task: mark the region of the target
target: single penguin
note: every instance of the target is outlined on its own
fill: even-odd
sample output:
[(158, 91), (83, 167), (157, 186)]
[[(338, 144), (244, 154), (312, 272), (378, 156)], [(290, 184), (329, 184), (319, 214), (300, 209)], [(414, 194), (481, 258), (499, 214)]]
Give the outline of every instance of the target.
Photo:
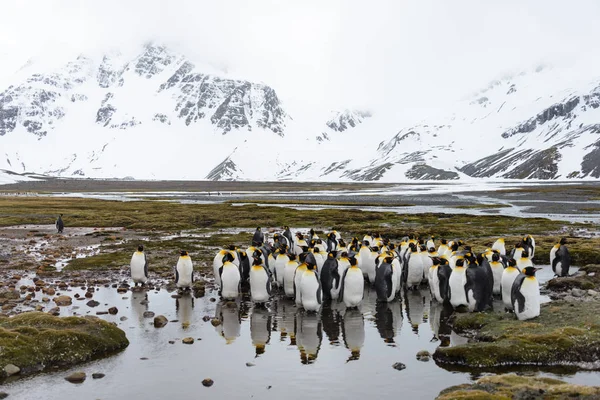
[(321, 307), (323, 294), (319, 277), (316, 271), (316, 263), (313, 256), (312, 260), (309, 253), (306, 259), (306, 264), (307, 268), (303, 273), (302, 279), (300, 283), (302, 306), (306, 311), (318, 311)]
[(285, 267), (290, 259), (286, 251), (288, 247), (284, 245), (280, 247), (280, 248), (277, 254), (274, 264), (274, 270), (275, 274), (274, 274), (278, 288), (282, 288), (284, 283), (284, 275)]
[(261, 247), (263, 245), (264, 241), (264, 234), (261, 230), (261, 227), (257, 227), (252, 239), (252, 245), (257, 247)]
[(511, 302), (516, 316), (518, 320), (528, 320), (536, 317), (540, 315), (540, 297), (539, 284), (535, 276), (535, 272), (540, 269), (529, 266), (524, 268), (523, 273), (517, 276), (512, 285), (511, 292)]
[(482, 265), (488, 261), (482, 257), (478, 261), (475, 256), (470, 253), (465, 257), (469, 264), (466, 270), (466, 279), (465, 290), (467, 297), (468, 307), (471, 312), (482, 312), (492, 307), (493, 291), (493, 277), (490, 281), (491, 271), (485, 270), (488, 269)]
[(571, 259), (569, 251), (566, 245), (566, 238), (561, 238), (560, 242), (552, 248), (550, 255), (550, 262), (553, 270), (556, 276), (561, 277), (568, 276), (571, 263)]
[(450, 301), (450, 290), (449, 283), (451, 274), (453, 270), (449, 265), (448, 260), (444, 258), (439, 258), (439, 265), (437, 269), (438, 292), (440, 297), (436, 299), (441, 303), (446, 303)]
[[(239, 266), (241, 281), (242, 285), (243, 284), (249, 281), (250, 267), (250, 261), (248, 256), (246, 252), (238, 249), (237, 254), (238, 254)], [(217, 270), (217, 272), (215, 276), (219, 275)]]
[(502, 277), (501, 285), (502, 293), (502, 298), (504, 305), (507, 310), (513, 310), (512, 300), (511, 296), (512, 286), (516, 278), (520, 273), (516, 266), (516, 260), (512, 259), (509, 259), (508, 266), (504, 269)]
[(294, 276), (294, 296), (295, 302), (297, 306), (302, 306), (302, 301), (301, 294), (302, 296), (301, 287), (301, 282), (303, 277), (303, 273), (307, 270), (306, 257), (311, 253), (304, 252), (299, 255), (299, 264), (295, 271)]
[(426, 243), (426, 247), (427, 249), (431, 249), (434, 248), (435, 250), (434, 236), (430, 236)]
[(516, 259), (517, 263), (516, 266), (521, 272), (524, 268), (528, 267), (533, 266), (533, 264), (530, 257), (529, 250), (525, 249), (521, 252), (521, 257), (518, 259)]
[(428, 273), (429, 279), (428, 278), (430, 291), (431, 292), (432, 298), (441, 303), (443, 300), (440, 293), (438, 272), (438, 268), (440, 264), (440, 257), (432, 257), (432, 264), (430, 268)]
[[(360, 356), (360, 352), (365, 340), (365, 326), (363, 313), (356, 309), (347, 309), (344, 314), (341, 325), (344, 342), (345, 346), (351, 353), (347, 361), (359, 360)], [(360, 277), (362, 278), (362, 273)]]
[(371, 258), (371, 254), (370, 243), (369, 241), (364, 241), (358, 253), (357, 257), (358, 265), (362, 272), (364, 277), (368, 279), (369, 267), (372, 260), (373, 262), (373, 270), (375, 266), (374, 262)]
[(465, 287), (467, 283), (466, 269), (464, 265), (464, 259), (457, 259), (456, 262), (455, 268), (453, 269), (449, 279), (449, 287), (450, 301), (451, 305), (455, 308), (462, 306), (468, 306), (468, 299), (467, 299)]
[(60, 214), (57, 219), (55, 225), (56, 225), (57, 233), (63, 233), (64, 227), (64, 223), (62, 219), (63, 214)]
[(261, 304), (267, 302), (271, 295), (271, 278), (269, 272), (258, 257), (255, 257), (253, 263), (250, 273), (250, 288), (251, 300), (255, 303)]
[(148, 262), (142, 245), (139, 245), (136, 252), (133, 253), (130, 263), (130, 269), (131, 277), (136, 287), (140, 283), (143, 287), (148, 279)]
[(338, 250), (338, 246), (339, 244), (337, 236), (336, 237), (336, 232), (330, 232), (327, 236), (327, 247), (326, 251), (329, 252)]
[(500, 238), (496, 240), (492, 246), (492, 250), (496, 250), (498, 251), (500, 255), (506, 255), (505, 242), (504, 238)]
[(439, 256), (441, 257), (445, 255), (449, 250), (448, 244), (446, 239), (441, 239), (441, 243), (437, 251)]
[(535, 240), (532, 235), (527, 235), (527, 236), (523, 238), (523, 247), (528, 250), (528, 255), (530, 259), (534, 259), (533, 258), (535, 254), (535, 249), (536, 247)]
[(348, 252), (348, 248), (344, 240), (340, 238), (338, 241), (338, 249), (337, 247), (338, 254), (341, 254), (345, 252), (347, 253)]
[(409, 244), (410, 251), (408, 259), (407, 266), (406, 284), (408, 289), (415, 288), (415, 289), (421, 284), (424, 275), (423, 270), (423, 264), (421, 256), (418, 252), (418, 246), (414, 243)]
[(323, 301), (326, 302), (333, 300), (337, 300), (340, 288), (340, 282), (341, 278), (338, 271), (338, 261), (336, 257), (337, 255), (335, 251), (328, 252), (327, 258), (323, 265), (319, 275), (323, 292)]
[(294, 276), (297, 269), (299, 265), (294, 254), (291, 254), (288, 256), (289, 260), (285, 266), (283, 274), (283, 286), (285, 295), (289, 298), (294, 298)]
[(367, 274), (368, 278), (370, 284), (373, 285), (375, 280), (376, 274), (376, 270), (377, 266), (376, 261), (379, 255), (379, 248), (378, 246), (374, 246), (370, 248), (369, 260), (366, 265)]
[(219, 274), (219, 269), (222, 267), (223, 263), (223, 259), (226, 254), (229, 254), (229, 251), (225, 249), (221, 249), (215, 256), (213, 260), (213, 273), (215, 278), (215, 282), (219, 287), (221, 284)]
[(236, 299), (239, 294), (239, 288), (241, 279), (238, 267), (233, 264), (233, 256), (229, 253), (223, 257), (223, 265), (219, 268), (219, 273), (221, 281), (221, 287), (220, 294), (223, 299)]
[(287, 240), (289, 249), (293, 250), (294, 243), (293, 236), (288, 226), (284, 226), (284, 230), (283, 235)]
[(298, 256), (304, 251), (303, 249), (304, 247), (308, 247), (308, 244), (305, 239), (301, 232), (297, 232), (296, 235), (296, 240), (294, 243), (293, 252)]
[(515, 247), (512, 252), (511, 257), (512, 258), (516, 260), (518, 260), (522, 257), (522, 253), (524, 250), (523, 244), (519, 242), (519, 243), (516, 244)]
[(309, 239), (311, 240), (315, 240), (319, 239), (319, 236), (318, 236), (313, 228), (311, 228), (309, 232)]
[(396, 290), (396, 280), (393, 273), (393, 269), (391, 264), (394, 257), (388, 256), (383, 259), (381, 264), (377, 268), (374, 284), (377, 295), (377, 301), (384, 302), (391, 302), (395, 298)]
[(176, 287), (181, 288), (191, 289), (193, 282), (193, 266), (192, 261), (190, 257), (186, 251), (181, 251), (180, 256), (177, 263), (175, 272)]
[(492, 261), (490, 262), (490, 266), (492, 270), (493, 278), (494, 282), (493, 287), (493, 294), (498, 295), (502, 293), (501, 285), (502, 281), (502, 276), (504, 271), (504, 267), (500, 260), (500, 253), (492, 253)]
[(341, 288), (339, 295), (339, 299), (344, 302), (347, 308), (357, 307), (362, 302), (364, 294), (364, 278), (362, 272), (358, 267), (356, 258), (353, 257), (349, 259), (350, 266), (344, 271), (344, 273), (342, 277)]

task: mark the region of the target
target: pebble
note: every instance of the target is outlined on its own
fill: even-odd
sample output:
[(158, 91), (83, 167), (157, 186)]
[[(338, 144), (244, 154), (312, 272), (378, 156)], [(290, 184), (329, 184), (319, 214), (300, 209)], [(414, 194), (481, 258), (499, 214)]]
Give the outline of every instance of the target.
[(154, 325), (156, 328), (160, 328), (165, 326), (168, 322), (167, 318), (165, 316), (161, 315), (154, 317)]
[(55, 295), (56, 291), (55, 293), (55, 289), (51, 288), (47, 288), (46, 290), (46, 294), (49, 295)]
[(405, 369), (406, 368), (405, 364), (398, 362), (392, 365), (393, 368), (400, 371)]
[(87, 302), (86, 305), (90, 307), (95, 307), (99, 305), (100, 304), (99, 302), (94, 300), (91, 300)]
[(201, 319), (205, 322), (207, 322), (211, 320), (211, 317), (208, 315), (206, 315)]
[(151, 311), (146, 311), (143, 313), (143, 317), (146, 318), (153, 318), (155, 315), (155, 313)]
[(600, 293), (592, 289), (590, 289), (587, 291), (588, 295), (592, 296), (596, 296)]
[(571, 293), (572, 296), (577, 297), (582, 297), (587, 293), (583, 290), (578, 288), (574, 288)]
[(108, 313), (112, 315), (116, 315), (118, 312), (118, 308), (116, 307), (111, 307), (108, 309)]
[(9, 395), (8, 393), (4, 392), (0, 392), (0, 399), (4, 399), (8, 397)]
[(60, 313), (60, 309), (59, 307), (55, 307), (51, 309), (48, 312), (48, 314), (55, 315), (53, 316), (58, 316)]
[(76, 372), (64, 378), (68, 381), (72, 383), (82, 383), (86, 378), (86, 374), (83, 372)]
[(169, 340), (168, 342), (169, 344), (173, 344), (176, 342), (172, 340)]
[(4, 368), (4, 370), (7, 376), (11, 376), (19, 373), (20, 372), (20, 368), (13, 364), (7, 364)]
[(101, 379), (106, 376), (104, 375), (106, 374), (100, 373), (93, 373), (92, 376), (93, 379)]
[(247, 367), (251, 367), (255, 366), (255, 364), (251, 362), (247, 362), (246, 365)]
[(128, 318), (129, 317), (123, 316), (122, 316), (118, 319), (121, 321), (126, 321)]
[(108, 311), (98, 311), (97, 310), (96, 315), (107, 315), (108, 313)]
[(202, 385), (206, 387), (211, 387), (214, 383), (213, 379), (207, 378), (203, 380), (202, 381)]
[(55, 297), (54, 300), (55, 304), (58, 306), (67, 306), (72, 304), (72, 299), (70, 296), (64, 295), (60, 295), (62, 296)]
[(221, 326), (221, 322), (220, 320), (215, 318), (211, 320), (211, 324), (215, 327), (219, 326), (220, 324)]
[(431, 355), (428, 351), (424, 350), (422, 350), (417, 353), (416, 357), (418, 361), (427, 362), (430, 360)]
[(193, 344), (194, 342), (194, 338), (190, 337), (185, 337), (187, 338), (182, 339), (182, 343), (187, 344)]

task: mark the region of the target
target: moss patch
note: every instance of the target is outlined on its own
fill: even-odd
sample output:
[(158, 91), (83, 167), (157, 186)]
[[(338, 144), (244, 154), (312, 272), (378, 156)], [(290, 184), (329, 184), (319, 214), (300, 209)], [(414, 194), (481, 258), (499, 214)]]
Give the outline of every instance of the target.
[[(56, 317), (48, 314), (36, 312), (28, 312), (9, 318), (0, 318), (0, 368), (8, 364), (14, 364), (21, 368), (21, 374), (26, 374), (38, 371), (53, 366), (68, 366), (87, 361), (100, 356), (123, 349), (129, 345), (125, 332), (110, 323), (95, 317)], [(0, 376), (5, 372), (0, 369)]]
[(480, 378), (475, 384), (465, 384), (456, 386), (443, 390), (437, 398), (439, 400), (466, 399), (506, 399), (506, 400), (518, 398), (525, 399), (558, 399), (571, 398), (590, 399), (600, 397), (600, 387), (595, 387), (569, 384), (563, 381), (555, 379), (543, 377), (532, 377), (520, 376), (513, 374), (506, 374)]
[(489, 369), (495, 367), (523, 365), (537, 365), (550, 366), (570, 364), (581, 365), (585, 363), (597, 363), (600, 358), (600, 302), (596, 301), (575, 304), (562, 301), (542, 304), (540, 317), (527, 321), (519, 321), (511, 314), (497, 312), (493, 313), (479, 313), (457, 314), (452, 323), (455, 331), (471, 338), (473, 342), (462, 345), (437, 349), (433, 356), (435, 361), (443, 367), (464, 366), (476, 369)]

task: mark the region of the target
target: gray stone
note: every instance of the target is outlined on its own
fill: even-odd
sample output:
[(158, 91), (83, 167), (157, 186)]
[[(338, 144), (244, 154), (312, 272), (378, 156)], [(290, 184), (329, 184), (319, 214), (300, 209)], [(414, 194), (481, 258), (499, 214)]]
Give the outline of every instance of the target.
[(585, 296), (586, 292), (586, 291), (583, 290), (578, 288), (574, 288), (571, 293), (573, 297), (581, 297)]
[(185, 337), (187, 338), (182, 339), (182, 343), (187, 344), (193, 344), (194, 342), (194, 338), (190, 337)]
[(4, 368), (4, 370), (8, 377), (19, 373), (21, 369), (13, 364), (7, 364)]
[(400, 371), (406, 368), (405, 364), (398, 362), (392, 365), (393, 368)]
[(202, 381), (203, 386), (208, 387), (212, 386), (214, 383), (213, 379), (207, 378)]
[(161, 315), (154, 317), (154, 325), (156, 328), (160, 328), (165, 326), (168, 322), (167, 318), (165, 316)]
[(153, 318), (155, 315), (155, 313), (151, 311), (146, 311), (143, 313), (143, 317), (146, 318)]
[(64, 378), (66, 380), (72, 383), (82, 383), (86, 378), (86, 374), (83, 372), (75, 372), (70, 375)]
[(589, 289), (587, 293), (588, 293), (588, 295), (592, 296), (596, 296), (600, 293), (594, 290), (590, 289)]
[(101, 379), (106, 376), (104, 375), (106, 374), (100, 373), (93, 373), (92, 376), (93, 379)]

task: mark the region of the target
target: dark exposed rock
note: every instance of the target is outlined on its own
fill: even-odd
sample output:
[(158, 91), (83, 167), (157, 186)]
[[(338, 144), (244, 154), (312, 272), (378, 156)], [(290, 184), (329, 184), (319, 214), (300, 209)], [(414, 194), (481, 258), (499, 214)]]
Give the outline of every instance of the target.
[(202, 381), (202, 385), (206, 387), (211, 387), (214, 383), (213, 379), (207, 378)]
[(392, 365), (393, 368), (400, 371), (405, 369), (406, 368), (405, 364), (398, 362)]
[(338, 132), (342, 132), (350, 128), (354, 128), (359, 124), (363, 122), (364, 119), (372, 116), (370, 112), (362, 111), (346, 110), (342, 112), (337, 112), (336, 115), (326, 122), (326, 125), (331, 129)]
[(407, 171), (405, 176), (411, 179), (424, 180), (454, 180), (459, 179), (458, 173), (435, 168), (425, 164), (415, 164), (412, 168)]
[(232, 161), (230, 157), (228, 157), (219, 164), (208, 173), (206, 177), (207, 180), (212, 180), (216, 181), (225, 180), (234, 180), (239, 178), (239, 173), (241, 173), (236, 164)]
[(154, 317), (154, 326), (157, 328), (164, 327), (168, 322), (167, 318), (165, 316), (161, 315)]
[(105, 377), (105, 374), (104, 373), (93, 373), (92, 376), (93, 379), (103, 379), (101, 378)]
[(65, 377), (65, 381), (66, 380), (72, 383), (80, 383), (84, 382), (86, 378), (86, 374), (83, 372), (75, 372)]

